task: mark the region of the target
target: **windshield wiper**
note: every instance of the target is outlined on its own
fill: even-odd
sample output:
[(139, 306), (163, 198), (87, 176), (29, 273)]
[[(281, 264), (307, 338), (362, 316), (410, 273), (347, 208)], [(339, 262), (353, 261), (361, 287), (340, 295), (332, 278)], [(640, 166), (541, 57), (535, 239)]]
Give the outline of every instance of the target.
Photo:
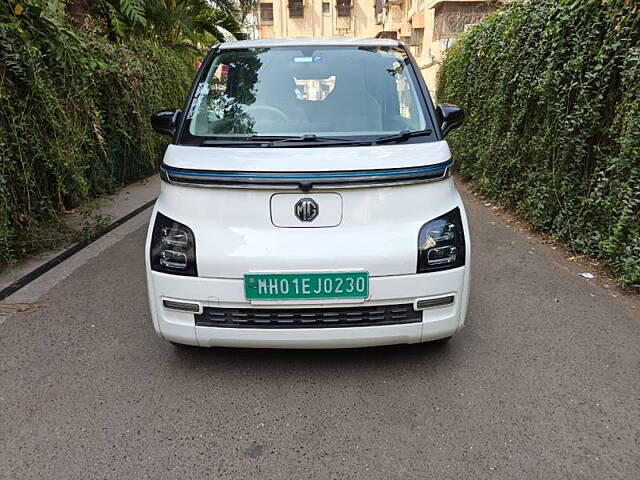
[(307, 134), (295, 137), (285, 137), (271, 142), (270, 146), (287, 143), (312, 143), (317, 142), (335, 144), (346, 144), (350, 145), (359, 144), (370, 144), (370, 142), (365, 142), (358, 140), (349, 139), (337, 137), (332, 137), (318, 136), (315, 134)]
[(413, 131), (407, 130), (395, 134), (379, 137), (372, 142), (373, 145), (384, 143), (398, 143), (403, 142), (407, 140), (412, 137), (430, 135), (432, 134), (432, 130)]
[(320, 143), (331, 145), (372, 145), (371, 141), (365, 141), (336, 137), (332, 137), (318, 136), (314, 134), (306, 134), (298, 136), (281, 136), (253, 135), (244, 137), (214, 138), (206, 139), (201, 142), (199, 146), (249, 146), (272, 147), (289, 143), (307, 144)]
[(314, 134), (300, 135), (302, 136), (258, 135), (254, 135), (239, 137), (217, 138), (211, 138), (203, 140), (199, 146), (253, 146), (257, 144), (263, 147), (270, 147), (281, 144), (288, 143), (305, 143), (320, 142), (343, 143), (351, 144), (356, 141), (342, 138), (324, 137), (319, 137)]
[(406, 130), (395, 134), (384, 136), (371, 140), (362, 140), (350, 139), (342, 137), (335, 137), (319, 136), (315, 134), (306, 134), (298, 136), (258, 135), (252, 135), (240, 137), (216, 138), (211, 138), (203, 140), (199, 146), (249, 146), (272, 147), (279, 145), (290, 143), (307, 144), (320, 143), (330, 145), (374, 145), (388, 143), (398, 143), (403, 142), (412, 137), (418, 136), (431, 135), (433, 130), (413, 131)]
[(218, 139), (214, 139), (212, 138), (203, 140), (199, 145), (202, 146), (253, 146), (256, 142), (250, 140), (246, 137), (230, 137), (232, 138)]

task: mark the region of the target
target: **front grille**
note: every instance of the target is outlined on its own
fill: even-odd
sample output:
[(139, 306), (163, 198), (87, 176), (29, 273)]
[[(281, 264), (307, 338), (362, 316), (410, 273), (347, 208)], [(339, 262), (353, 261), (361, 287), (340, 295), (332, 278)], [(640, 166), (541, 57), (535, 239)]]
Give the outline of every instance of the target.
[(371, 307), (282, 309), (244, 308), (217, 308), (205, 307), (202, 314), (195, 314), (195, 326), (238, 328), (326, 328), (394, 325), (420, 322), (422, 318), (422, 312), (413, 310), (413, 304), (402, 304)]

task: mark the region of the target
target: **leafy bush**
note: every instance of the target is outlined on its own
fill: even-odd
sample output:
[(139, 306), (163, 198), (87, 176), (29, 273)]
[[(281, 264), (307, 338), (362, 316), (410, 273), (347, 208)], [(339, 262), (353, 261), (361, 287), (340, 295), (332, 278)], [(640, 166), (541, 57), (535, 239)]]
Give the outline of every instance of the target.
[(619, 273), (622, 286), (640, 288), (640, 3), (627, 0), (540, 0), (513, 4), (467, 32), (447, 54), (439, 79), (437, 96), (439, 100), (463, 105), (468, 113), (466, 125), (452, 136), (452, 148), (463, 175), (476, 183), (483, 192), (514, 208), (540, 230), (550, 232), (576, 250), (601, 259)]
[(151, 113), (165, 107), (180, 107), (194, 74), (192, 54), (185, 56), (174, 50), (145, 43), (127, 45), (110, 43), (96, 35), (75, 31), (33, 5), (21, 6), (0, 11), (0, 152), (0, 267), (19, 257), (48, 245), (54, 239), (52, 223), (56, 223), (59, 213), (97, 196), (113, 191), (117, 187), (141, 178), (155, 170), (165, 139), (151, 131), (148, 120)]

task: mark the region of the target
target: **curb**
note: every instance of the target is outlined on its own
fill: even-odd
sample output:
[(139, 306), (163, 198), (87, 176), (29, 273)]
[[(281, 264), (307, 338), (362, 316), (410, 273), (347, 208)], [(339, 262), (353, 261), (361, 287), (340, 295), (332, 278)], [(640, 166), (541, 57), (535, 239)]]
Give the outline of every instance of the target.
[(105, 235), (145, 210), (152, 206), (156, 201), (156, 197), (152, 200), (147, 202), (126, 215), (115, 221), (106, 227), (89, 239), (78, 242), (56, 256), (18, 279), (0, 291), (0, 302), (35, 280), (42, 275)]

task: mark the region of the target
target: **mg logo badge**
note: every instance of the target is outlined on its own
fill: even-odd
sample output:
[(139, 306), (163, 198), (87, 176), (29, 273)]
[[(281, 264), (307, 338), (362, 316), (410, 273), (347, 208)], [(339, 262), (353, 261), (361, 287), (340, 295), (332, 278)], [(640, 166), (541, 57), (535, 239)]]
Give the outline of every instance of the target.
[(295, 214), (298, 219), (304, 222), (311, 222), (317, 217), (319, 210), (318, 204), (314, 200), (310, 198), (302, 198), (295, 204), (294, 209)]

